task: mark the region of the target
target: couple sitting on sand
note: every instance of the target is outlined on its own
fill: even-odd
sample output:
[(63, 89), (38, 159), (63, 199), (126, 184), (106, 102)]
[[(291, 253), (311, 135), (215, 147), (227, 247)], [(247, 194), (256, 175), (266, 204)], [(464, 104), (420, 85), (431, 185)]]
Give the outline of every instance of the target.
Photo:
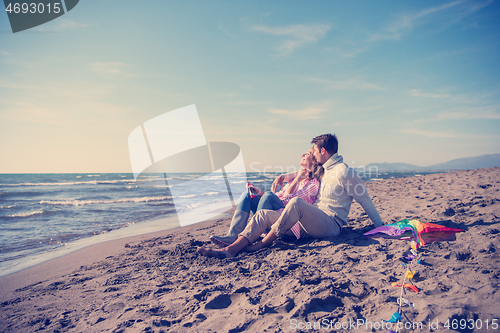
[[(303, 169), (297, 173), (278, 176), (272, 186), (272, 192), (263, 193), (251, 184), (248, 186), (257, 193), (254, 198), (247, 192), (243, 193), (229, 229), (228, 235), (224, 237), (211, 236), (211, 241), (223, 249), (214, 249), (198, 248), (197, 252), (202, 255), (222, 258), (235, 256), (241, 251), (255, 251), (271, 245), (276, 238), (285, 235), (294, 235), (298, 238), (308, 235), (315, 238), (338, 236), (342, 228), (347, 222), (347, 218), (353, 198), (362, 206), (376, 227), (381, 226), (383, 223), (367, 192), (366, 188), (356, 172), (344, 163), (342, 156), (338, 155), (338, 142), (336, 136), (331, 134), (326, 134), (315, 137), (312, 141), (313, 147), (302, 156), (301, 165)], [(256, 242), (265, 230), (271, 228), (268, 234), (260, 241)], [(279, 193), (272, 193), (285, 182), (289, 182)], [(248, 221), (250, 210), (254, 213), (253, 217)]]

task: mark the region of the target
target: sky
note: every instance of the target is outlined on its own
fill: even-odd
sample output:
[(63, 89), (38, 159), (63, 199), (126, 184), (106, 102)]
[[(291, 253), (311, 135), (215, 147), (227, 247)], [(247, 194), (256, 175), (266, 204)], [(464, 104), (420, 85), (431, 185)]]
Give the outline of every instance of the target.
[(248, 172), (279, 171), (298, 164), (314, 136), (333, 132), (339, 137), (339, 152), (349, 166), (358, 167), (371, 163), (400, 162), (426, 166), (457, 158), (500, 153), (500, 9), (499, 0), (414, 1), (178, 1), (83, 0), (69, 12), (54, 20), (22, 32), (12, 33), (6, 12), (0, 10), (0, 173), (57, 173), (132, 172), (128, 148), (128, 136), (136, 128), (151, 118), (195, 103), (206, 139), (210, 142), (230, 142), (239, 144)]

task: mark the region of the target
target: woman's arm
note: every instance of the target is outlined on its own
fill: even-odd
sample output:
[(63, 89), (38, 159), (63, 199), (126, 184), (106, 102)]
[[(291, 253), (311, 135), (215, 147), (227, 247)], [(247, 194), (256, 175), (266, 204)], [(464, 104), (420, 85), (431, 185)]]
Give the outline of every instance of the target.
[(310, 204), (314, 204), (315, 201), (320, 188), (320, 182), (316, 179), (310, 179), (304, 187), (293, 192), (286, 196), (280, 198), (285, 206), (292, 198), (297, 197), (301, 198)]
[(272, 182), (271, 191), (275, 193), (278, 188), (279, 187), (283, 186), (283, 182), (289, 182), (293, 180), (296, 176), (298, 172), (291, 172), (293, 173), (284, 174), (277, 176), (273, 183)]
[(301, 181), (306, 178), (309, 172), (307, 170), (303, 169), (301, 171), (297, 173), (295, 178), (293, 180), (289, 186), (284, 192), (283, 194), (286, 196), (288, 196), (292, 193), (293, 193), (298, 189), (298, 185), (300, 182)]

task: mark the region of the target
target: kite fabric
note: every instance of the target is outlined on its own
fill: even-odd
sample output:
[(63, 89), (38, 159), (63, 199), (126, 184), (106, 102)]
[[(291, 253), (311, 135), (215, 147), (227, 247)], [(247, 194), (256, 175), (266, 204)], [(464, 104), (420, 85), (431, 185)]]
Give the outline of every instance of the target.
[(418, 247), (437, 241), (449, 241), (456, 240), (455, 233), (464, 231), (465, 230), (451, 228), (436, 224), (430, 223), (424, 223), (417, 220), (411, 220), (405, 219), (396, 223), (380, 226), (364, 234), (366, 236), (374, 238), (389, 238), (408, 239), (413, 237), (417, 243)]

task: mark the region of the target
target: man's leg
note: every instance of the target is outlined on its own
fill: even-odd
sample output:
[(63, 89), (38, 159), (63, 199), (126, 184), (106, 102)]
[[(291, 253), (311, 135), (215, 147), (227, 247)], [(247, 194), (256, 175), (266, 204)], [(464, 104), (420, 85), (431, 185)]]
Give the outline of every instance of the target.
[(221, 249), (208, 249), (200, 247), (196, 250), (199, 254), (210, 257), (227, 258), (235, 257), (239, 252), (245, 248), (250, 244), (246, 238), (240, 235), (237, 240), (230, 245)]
[(197, 252), (202, 255), (212, 257), (226, 258), (235, 256), (249, 245), (259, 238), (263, 231), (271, 227), (280, 216), (278, 212), (271, 210), (260, 210), (251, 218), (244, 231), (241, 233), (236, 241), (230, 245), (219, 250), (215, 249), (198, 248)]
[(340, 232), (340, 228), (333, 217), (331, 217), (316, 207), (307, 203), (307, 202), (300, 198), (293, 198), (287, 205), (280, 217), (271, 227), (272, 231), (279, 237), (283, 235), (294, 226), (296, 222), (300, 222), (304, 230), (311, 236), (317, 238), (332, 236), (338, 236)]
[(264, 231), (269, 228), (279, 219), (280, 215), (277, 211), (271, 210), (261, 209), (251, 218), (246, 227), (239, 235), (243, 236), (248, 239), (249, 243), (251, 244), (257, 240)]

